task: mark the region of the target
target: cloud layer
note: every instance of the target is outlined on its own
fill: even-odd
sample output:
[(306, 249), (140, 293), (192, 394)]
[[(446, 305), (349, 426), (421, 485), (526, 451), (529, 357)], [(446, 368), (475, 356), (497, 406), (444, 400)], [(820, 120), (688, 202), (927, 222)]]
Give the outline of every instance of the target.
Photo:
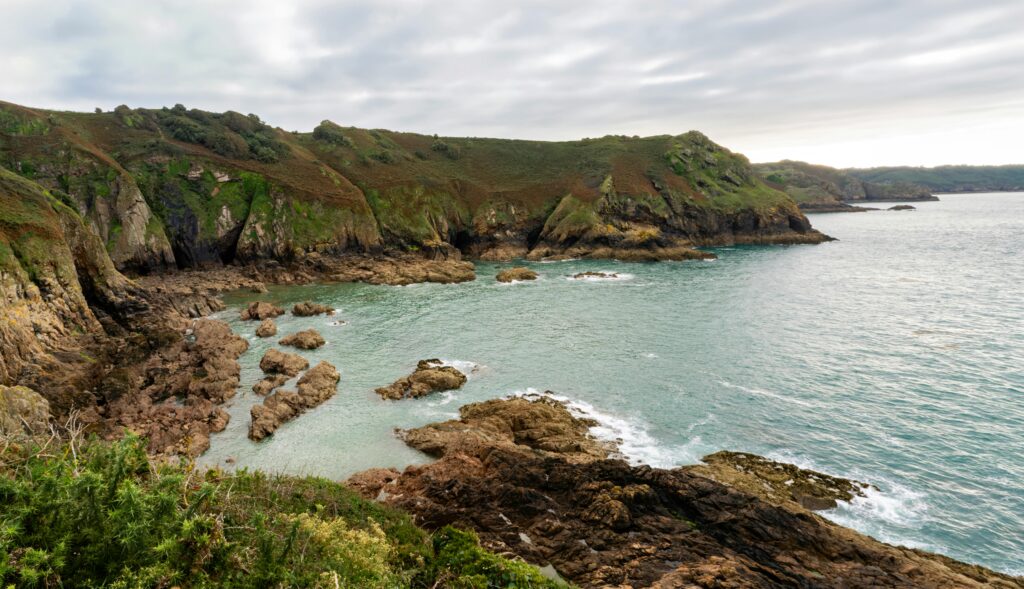
[(851, 0), (763, 2), (745, 0), (613, 2), (590, 0), (491, 2), (336, 1), (222, 0), (207, 2), (101, 0), (50, 0), (43, 11), (35, 0), (7, 0), (0, 26), (0, 77), (3, 81), (2, 99), (42, 107), (90, 110), (94, 107), (184, 105), (206, 109), (250, 111), (283, 128), (309, 130), (325, 117), (343, 124), (454, 135), (565, 139), (614, 133), (648, 135), (698, 129), (757, 161), (791, 158), (840, 165), (1022, 162), (1024, 129), (1024, 4), (1017, 0)]

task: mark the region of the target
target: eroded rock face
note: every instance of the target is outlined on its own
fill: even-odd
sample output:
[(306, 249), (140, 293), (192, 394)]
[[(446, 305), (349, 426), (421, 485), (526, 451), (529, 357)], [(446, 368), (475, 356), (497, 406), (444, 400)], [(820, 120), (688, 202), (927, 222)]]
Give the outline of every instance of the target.
[(326, 305), (305, 301), (306, 302), (299, 303), (293, 306), (292, 313), (293, 315), (302, 317), (319, 315), (321, 314), (334, 315), (334, 309)]
[(607, 458), (611, 450), (588, 438), (586, 424), (549, 399), (511, 399), (464, 406), (459, 420), (429, 425), (405, 433), (407, 442), (440, 457), (435, 463), (408, 467), (404, 472), (376, 469), (352, 477), (348, 483), (367, 496), (411, 512), (419, 524), (431, 530), (449, 524), (477, 530), (485, 547), (500, 553), (512, 553), (536, 565), (551, 565), (564, 578), (582, 587), (712, 587), (731, 588), (826, 587), (1022, 587), (1020, 580), (917, 550), (889, 546), (815, 516), (791, 501), (780, 506), (684, 469), (663, 470)]
[(280, 391), (266, 398), (262, 404), (251, 407), (251, 422), (248, 436), (255, 441), (259, 441), (270, 435), (284, 423), (313, 408), (317, 407), (335, 394), (340, 377), (334, 366), (327, 362), (321, 362), (301, 376), (297, 384), (297, 391)]
[[(228, 421), (228, 415), (220, 406), (234, 395), (239, 384), (240, 366), (237, 359), (248, 347), (246, 340), (234, 334), (226, 322), (216, 320), (202, 319), (195, 322), (189, 335), (150, 358), (139, 383), (125, 382), (126, 392), (140, 387), (142, 392), (110, 398), (107, 411), (110, 435), (115, 436), (126, 427), (150, 439), (150, 451), (159, 454), (196, 456), (209, 448), (209, 433), (223, 430)], [(126, 378), (135, 379), (127, 371)]]
[(251, 302), (241, 313), (239, 317), (243, 320), (259, 320), (270, 319), (284, 314), (285, 310), (270, 303), (262, 301)]
[(324, 338), (314, 329), (309, 329), (300, 331), (285, 337), (278, 341), (280, 345), (291, 346), (301, 349), (308, 350), (317, 349), (325, 344)]
[(309, 362), (300, 356), (275, 349), (269, 349), (259, 363), (261, 370), (268, 374), (284, 374), (290, 377), (294, 377), (309, 366)]
[(277, 327), (273, 320), (269, 318), (263, 320), (256, 330), (255, 334), (262, 338), (271, 337), (277, 334)]
[(822, 510), (837, 507), (837, 501), (851, 502), (855, 497), (862, 497), (871, 486), (866, 483), (832, 476), (814, 471), (800, 468), (791, 464), (777, 462), (754, 454), (725, 451), (721, 451), (702, 458), (703, 464), (683, 467), (689, 471), (715, 480), (775, 504), (794, 504), (809, 510)]
[(420, 360), (413, 373), (396, 381), (388, 386), (375, 389), (376, 393), (385, 399), (397, 400), (407, 398), (417, 398), (435, 392), (458, 389), (466, 382), (467, 378), (463, 373), (452, 367), (443, 365), (441, 361), (436, 359)]
[(520, 281), (537, 280), (538, 274), (534, 271), (525, 267), (515, 267), (501, 270), (497, 275), (496, 278), (498, 282), (508, 283), (514, 281)]
[(15, 386), (11, 387), (0, 385), (0, 438), (17, 438), (41, 435), (48, 431), (50, 418), (49, 403), (37, 392), (27, 387), (21, 386)]

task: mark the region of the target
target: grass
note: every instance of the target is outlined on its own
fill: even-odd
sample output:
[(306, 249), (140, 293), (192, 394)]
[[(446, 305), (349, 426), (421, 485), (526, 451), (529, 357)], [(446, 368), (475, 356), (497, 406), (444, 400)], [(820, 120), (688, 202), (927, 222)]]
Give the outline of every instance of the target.
[(198, 471), (189, 465), (155, 464), (146, 457), (144, 440), (129, 435), (119, 442), (48, 442), (41, 446), (9, 446), (0, 456), (0, 581), (22, 587), (287, 587), (471, 588), (514, 587), (551, 588), (563, 586), (544, 578), (535, 567), (486, 552), (472, 533), (445, 527), (432, 536), (414, 525), (406, 514), (363, 499), (346, 487), (320, 478), (276, 476), (255, 472)]

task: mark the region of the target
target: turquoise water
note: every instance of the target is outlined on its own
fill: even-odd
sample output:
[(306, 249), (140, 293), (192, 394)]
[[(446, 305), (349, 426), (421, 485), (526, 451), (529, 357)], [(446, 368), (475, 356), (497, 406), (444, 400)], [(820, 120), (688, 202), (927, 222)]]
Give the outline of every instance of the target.
[[(279, 318), (280, 336), (313, 325), (329, 343), (306, 357), (332, 361), (343, 373), (338, 395), (322, 407), (293, 421), (259, 446), (245, 439), (249, 407), (257, 400), (248, 388), (261, 376), (256, 363), (270, 343), (251, 337), (257, 324), (236, 322), (237, 306), (255, 296), (243, 293), (228, 299), (234, 308), (223, 314), (254, 346), (243, 358), (243, 387), (231, 406), (232, 422), (202, 460), (222, 464), (229, 455), (241, 466), (342, 478), (371, 466), (402, 466), (426, 459), (394, 438), (393, 430), (453, 417), (461, 404), (534, 389), (554, 391), (601, 420), (598, 435), (622, 438), (624, 452), (634, 461), (663, 466), (686, 464), (720, 448), (749, 451), (877, 484), (882, 491), (825, 515), (888, 542), (929, 549), (1008, 572), (1024, 572), (1024, 194), (945, 196), (940, 202), (916, 204), (918, 211), (815, 215), (812, 224), (841, 241), (815, 246), (717, 248), (718, 261), (645, 264), (587, 261), (528, 264), (542, 275), (537, 282), (502, 285), (492, 279), (500, 265), (479, 264), (477, 281), (459, 285), (370, 286), (353, 284), (276, 288), (263, 297), (285, 304), (309, 298), (337, 306), (336, 317)], [(448, 359), (472, 374), (464, 389), (419, 400), (382, 402), (371, 390), (411, 371), (419, 358)], [(566, 278), (584, 269), (620, 272), (620, 280), (583, 282)]]

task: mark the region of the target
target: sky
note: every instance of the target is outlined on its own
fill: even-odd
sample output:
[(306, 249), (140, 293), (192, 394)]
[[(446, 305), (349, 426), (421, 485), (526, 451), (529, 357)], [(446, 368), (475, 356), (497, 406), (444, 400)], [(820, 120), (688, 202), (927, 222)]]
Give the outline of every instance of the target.
[(178, 103), (203, 110), (254, 112), (273, 125), (307, 132), (325, 118), (346, 125), (454, 136), (478, 136), (560, 140), (616, 134), (639, 135), (678, 134), (694, 128), (756, 162), (790, 158), (837, 166), (1024, 163), (1024, 0), (849, 0), (764, 2), (748, 0), (635, 1), (569, 0), (507, 1), (311, 0), (209, 0), (201, 2), (162, 0), (0, 0), (0, 99), (34, 107), (79, 110), (168, 106)]

